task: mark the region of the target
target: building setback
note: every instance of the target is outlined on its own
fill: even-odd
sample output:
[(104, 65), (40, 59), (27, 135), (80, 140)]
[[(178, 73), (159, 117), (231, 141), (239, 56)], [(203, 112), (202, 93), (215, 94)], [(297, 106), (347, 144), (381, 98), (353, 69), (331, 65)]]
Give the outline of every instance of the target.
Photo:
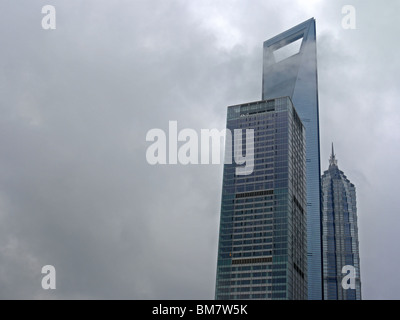
[[(355, 187), (339, 169), (332, 144), (332, 153), (329, 162), (329, 169), (325, 171), (322, 176), (323, 232), (323, 264), (324, 300), (361, 300), (360, 262), (359, 255), (358, 229), (357, 220), (356, 195)], [(348, 273), (341, 273), (344, 266), (354, 267), (355, 275), (355, 288), (343, 288), (342, 284), (343, 277)]]
[(220, 225), (217, 273), (215, 299), (307, 299), (307, 255), (306, 214), (305, 129), (289, 97), (278, 98), (228, 107), (227, 128), (232, 132), (236, 129), (254, 129), (254, 144), (246, 144), (243, 136), (243, 153), (254, 151), (254, 169), (251, 174), (240, 176), (235, 174), (236, 164), (224, 164), (223, 184)]

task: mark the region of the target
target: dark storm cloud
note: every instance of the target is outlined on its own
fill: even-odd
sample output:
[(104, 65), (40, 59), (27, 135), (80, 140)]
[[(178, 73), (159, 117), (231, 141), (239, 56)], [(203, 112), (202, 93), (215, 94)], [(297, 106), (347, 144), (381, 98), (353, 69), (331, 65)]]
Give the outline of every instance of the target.
[[(381, 35), (391, 24), (390, 20), (395, 2), (379, 7), (385, 18), (370, 19), (376, 5), (371, 2), (357, 2), (357, 30), (341, 30), (341, 5), (312, 1), (312, 5), (294, 1), (281, 1), (279, 7), (274, 2), (220, 1), (185, 2), (176, 1), (51, 1), (57, 11), (57, 30), (47, 31), (40, 28), (42, 2), (36, 1), (3, 1), (0, 6), (1, 66), (0, 131), (0, 298), (117, 298), (150, 299), (213, 298), (222, 175), (222, 165), (177, 165), (151, 166), (146, 161), (146, 132), (154, 127), (168, 131), (168, 120), (178, 120), (178, 129), (224, 128), (226, 119), (226, 106), (261, 99), (262, 41), (313, 16), (317, 19), (320, 91), (321, 137), (321, 166), (325, 169), (331, 141), (335, 142), (339, 165), (356, 185), (360, 216), (361, 266), (364, 296), (382, 298), (399, 297), (399, 288), (395, 270), (396, 233), (398, 201), (394, 194), (396, 184), (391, 177), (397, 166), (398, 151), (389, 151), (399, 137), (397, 122), (400, 114), (393, 108), (398, 98), (393, 70), (399, 70), (392, 33)], [(57, 271), (57, 290), (45, 292), (41, 287), (41, 266), (53, 264)], [(296, 2), (299, 10), (281, 10)], [(383, 266), (388, 277), (379, 276)]]

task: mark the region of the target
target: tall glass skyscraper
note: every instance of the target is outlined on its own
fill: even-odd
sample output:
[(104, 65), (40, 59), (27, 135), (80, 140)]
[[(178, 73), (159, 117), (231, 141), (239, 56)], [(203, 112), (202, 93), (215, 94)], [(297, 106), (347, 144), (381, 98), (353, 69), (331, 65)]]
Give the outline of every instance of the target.
[[(324, 298), (327, 300), (361, 300), (360, 264), (356, 201), (356, 192), (355, 187), (346, 177), (343, 172), (339, 170), (332, 144), (332, 153), (329, 162), (329, 169), (325, 171), (322, 177), (323, 211), (323, 266)], [(344, 266), (354, 267), (355, 274), (354, 285), (354, 289), (350, 288), (343, 288), (342, 281), (346, 273), (341, 273)]]
[(254, 142), (255, 166), (254, 172), (246, 177), (235, 176), (235, 165), (225, 164), (224, 171), (217, 270), (216, 299), (322, 299), (321, 188), (319, 134), (318, 93), (316, 51), (315, 20), (312, 18), (283, 33), (264, 42), (264, 54), (262, 88), (262, 101), (228, 107), (227, 129), (251, 128), (255, 130), (256, 141)]
[[(254, 168), (250, 175), (236, 175), (237, 165), (225, 163), (224, 167), (216, 287), (215, 299), (307, 299), (307, 254), (306, 221), (306, 178), (305, 129), (289, 97), (283, 97), (228, 107), (227, 127), (230, 131), (254, 129), (254, 142), (239, 136), (243, 146), (242, 150), (246, 154), (251, 151), (254, 155)], [(225, 150), (232, 150), (231, 145), (227, 144)]]
[[(262, 99), (269, 99), (282, 96), (290, 97), (306, 129), (307, 214), (308, 296), (310, 300), (323, 300), (321, 229), (321, 194), (320, 187), (321, 183), (320, 158), (319, 127), (318, 89), (317, 76), (316, 39), (315, 19), (312, 18), (264, 42), (263, 90)], [(294, 54), (282, 60), (281, 51), (290, 46), (295, 49)]]

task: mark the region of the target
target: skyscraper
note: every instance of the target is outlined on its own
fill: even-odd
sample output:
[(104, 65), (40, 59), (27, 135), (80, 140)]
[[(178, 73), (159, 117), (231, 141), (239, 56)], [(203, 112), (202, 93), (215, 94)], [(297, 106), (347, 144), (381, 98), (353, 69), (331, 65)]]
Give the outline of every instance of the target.
[[(249, 144), (241, 137), (245, 154), (251, 150), (254, 154), (254, 169), (251, 174), (240, 176), (235, 174), (236, 164), (224, 164), (224, 167), (216, 287), (215, 299), (307, 299), (307, 263), (306, 214), (305, 129), (289, 97), (283, 97), (228, 107), (227, 127), (231, 132), (236, 129), (254, 129), (254, 142)], [(226, 150), (232, 150), (231, 146), (227, 145)]]
[[(360, 266), (358, 233), (356, 199), (356, 192), (355, 187), (338, 167), (332, 143), (332, 151), (329, 163), (329, 169), (325, 171), (322, 177), (323, 211), (323, 270), (324, 292), (324, 299), (329, 300), (361, 300)], [(341, 273), (344, 266), (348, 266), (355, 271), (354, 278), (354, 289), (343, 287), (342, 280), (346, 273)]]
[[(308, 299), (322, 299), (321, 193), (318, 101), (315, 20), (310, 19), (293, 28), (264, 42), (264, 57), (262, 87), (262, 101), (228, 107), (227, 129), (251, 128), (255, 130), (255, 140), (254, 144), (255, 164), (254, 172), (247, 177), (235, 176), (234, 165), (225, 164), (224, 169), (217, 271), (216, 292), (216, 299)], [(292, 44), (298, 44), (297, 50), (282, 53), (287, 48), (292, 49)]]
[[(321, 194), (320, 187), (321, 183), (320, 158), (319, 127), (318, 89), (317, 76), (316, 39), (315, 19), (312, 18), (264, 42), (263, 89), (262, 99), (268, 99), (283, 96), (290, 97), (306, 129), (306, 145), (307, 219), (308, 291), (308, 299), (313, 300), (319, 300), (323, 299), (322, 280), (322, 258), (321, 235)], [(293, 48), (289, 57), (283, 56), (283, 61), (280, 54), (287, 47)]]

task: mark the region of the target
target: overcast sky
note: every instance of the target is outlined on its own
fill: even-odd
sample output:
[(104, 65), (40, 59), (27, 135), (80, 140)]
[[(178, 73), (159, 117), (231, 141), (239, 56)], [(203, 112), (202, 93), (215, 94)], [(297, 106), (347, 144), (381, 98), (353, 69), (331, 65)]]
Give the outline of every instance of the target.
[[(178, 120), (178, 129), (221, 129), (225, 127), (227, 106), (261, 99), (262, 61), (262, 45), (264, 41), (312, 17), (316, 17), (317, 35), (321, 149), (321, 169), (327, 170), (331, 145), (334, 141), (339, 167), (357, 187), (362, 289), (363, 299), (400, 299), (399, 247), (400, 199), (398, 195), (399, 168), (400, 121), (398, 79), (400, 46), (397, 23), (400, 4), (398, 0), (329, 1), (319, 0), (290, 1), (204, 0), (200, 1), (168, 0), (79, 0), (63, 1), (1, 0), (0, 6), (0, 299), (47, 299), (214, 299), (222, 175), (222, 165), (150, 165), (146, 160), (146, 133), (155, 127), (168, 131), (168, 121)], [(57, 290), (42, 290), (41, 267), (50, 264), (56, 268)], [(56, 10), (56, 30), (43, 30), (41, 6), (52, 4)], [(356, 10), (356, 30), (342, 28), (342, 6), (352, 4)]]

